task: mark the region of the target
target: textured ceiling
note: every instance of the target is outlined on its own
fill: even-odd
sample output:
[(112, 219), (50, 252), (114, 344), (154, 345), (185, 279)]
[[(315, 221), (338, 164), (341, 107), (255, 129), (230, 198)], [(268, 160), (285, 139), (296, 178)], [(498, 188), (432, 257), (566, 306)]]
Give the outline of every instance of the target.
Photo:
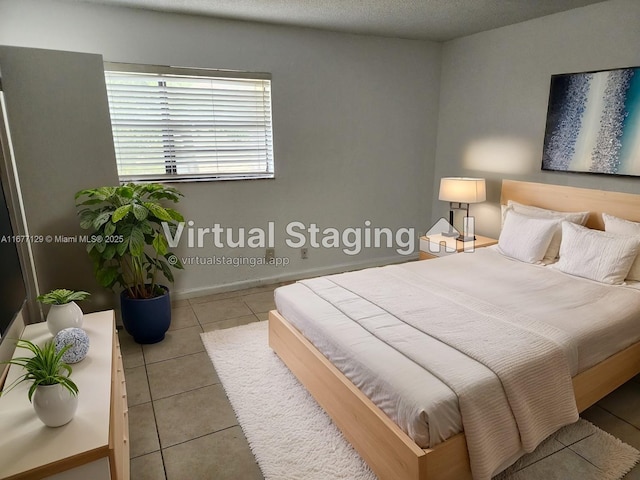
[(221, 18), (318, 28), (339, 31), (397, 37), (443, 41), (591, 4), (598, 3), (603, 0), (74, 0), (78, 2), (98, 3), (164, 11), (211, 16)]

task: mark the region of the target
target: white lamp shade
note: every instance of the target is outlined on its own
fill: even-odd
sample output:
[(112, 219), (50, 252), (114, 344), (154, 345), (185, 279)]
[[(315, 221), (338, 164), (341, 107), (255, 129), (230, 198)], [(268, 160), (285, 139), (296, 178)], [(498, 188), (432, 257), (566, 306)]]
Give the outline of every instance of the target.
[(486, 188), (485, 179), (479, 178), (451, 177), (441, 178), (439, 194), (439, 200), (444, 201), (466, 203), (478, 203), (486, 200)]

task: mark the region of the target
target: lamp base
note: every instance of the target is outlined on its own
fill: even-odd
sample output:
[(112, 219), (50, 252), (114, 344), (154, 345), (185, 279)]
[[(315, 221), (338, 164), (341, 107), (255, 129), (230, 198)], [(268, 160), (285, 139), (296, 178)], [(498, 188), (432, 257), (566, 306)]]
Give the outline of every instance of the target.
[(457, 238), (458, 241), (465, 242), (475, 241), (477, 237), (473, 236), (469, 236), (459, 235)]

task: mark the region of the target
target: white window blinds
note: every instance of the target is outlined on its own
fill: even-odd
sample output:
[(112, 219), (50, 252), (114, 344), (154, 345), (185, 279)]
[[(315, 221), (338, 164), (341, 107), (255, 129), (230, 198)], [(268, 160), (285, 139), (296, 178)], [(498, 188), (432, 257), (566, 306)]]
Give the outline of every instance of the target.
[(271, 111), (270, 75), (131, 65), (105, 64), (105, 74), (118, 172), (122, 181), (163, 181), (268, 178), (274, 178), (273, 141)]

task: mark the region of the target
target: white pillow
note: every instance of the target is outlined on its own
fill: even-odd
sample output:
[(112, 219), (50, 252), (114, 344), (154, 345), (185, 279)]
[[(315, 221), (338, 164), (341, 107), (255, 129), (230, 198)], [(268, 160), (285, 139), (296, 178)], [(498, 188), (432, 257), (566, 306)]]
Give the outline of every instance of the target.
[[(640, 223), (633, 222), (604, 213), (602, 215), (604, 222), (606, 232), (623, 235), (640, 237)], [(626, 278), (627, 280), (640, 281), (640, 257), (636, 257)]]
[[(521, 204), (509, 199), (505, 214), (510, 208), (518, 213), (530, 216), (536, 218), (558, 219), (582, 225), (586, 225), (590, 212), (563, 212), (532, 206)], [(549, 263), (554, 262), (557, 258), (559, 253), (562, 236), (562, 230), (559, 222), (557, 229), (551, 241), (548, 249), (544, 257), (545, 263)]]
[(566, 221), (582, 225), (585, 225), (589, 217), (590, 211), (580, 212), (571, 212), (557, 211), (533, 206), (521, 204), (510, 199), (507, 204), (508, 206), (513, 208), (516, 212), (538, 218), (562, 218)]
[(569, 274), (586, 278), (607, 284), (616, 285), (622, 285), (640, 249), (640, 237), (626, 236), (591, 229), (568, 222), (562, 222), (562, 242), (560, 250), (560, 259), (553, 267)]
[(504, 225), (499, 237), (498, 245), (503, 254), (521, 261), (529, 263), (539, 263), (543, 258), (548, 248), (552, 238), (560, 223), (560, 219), (549, 219), (533, 218), (511, 210), (506, 213)]

